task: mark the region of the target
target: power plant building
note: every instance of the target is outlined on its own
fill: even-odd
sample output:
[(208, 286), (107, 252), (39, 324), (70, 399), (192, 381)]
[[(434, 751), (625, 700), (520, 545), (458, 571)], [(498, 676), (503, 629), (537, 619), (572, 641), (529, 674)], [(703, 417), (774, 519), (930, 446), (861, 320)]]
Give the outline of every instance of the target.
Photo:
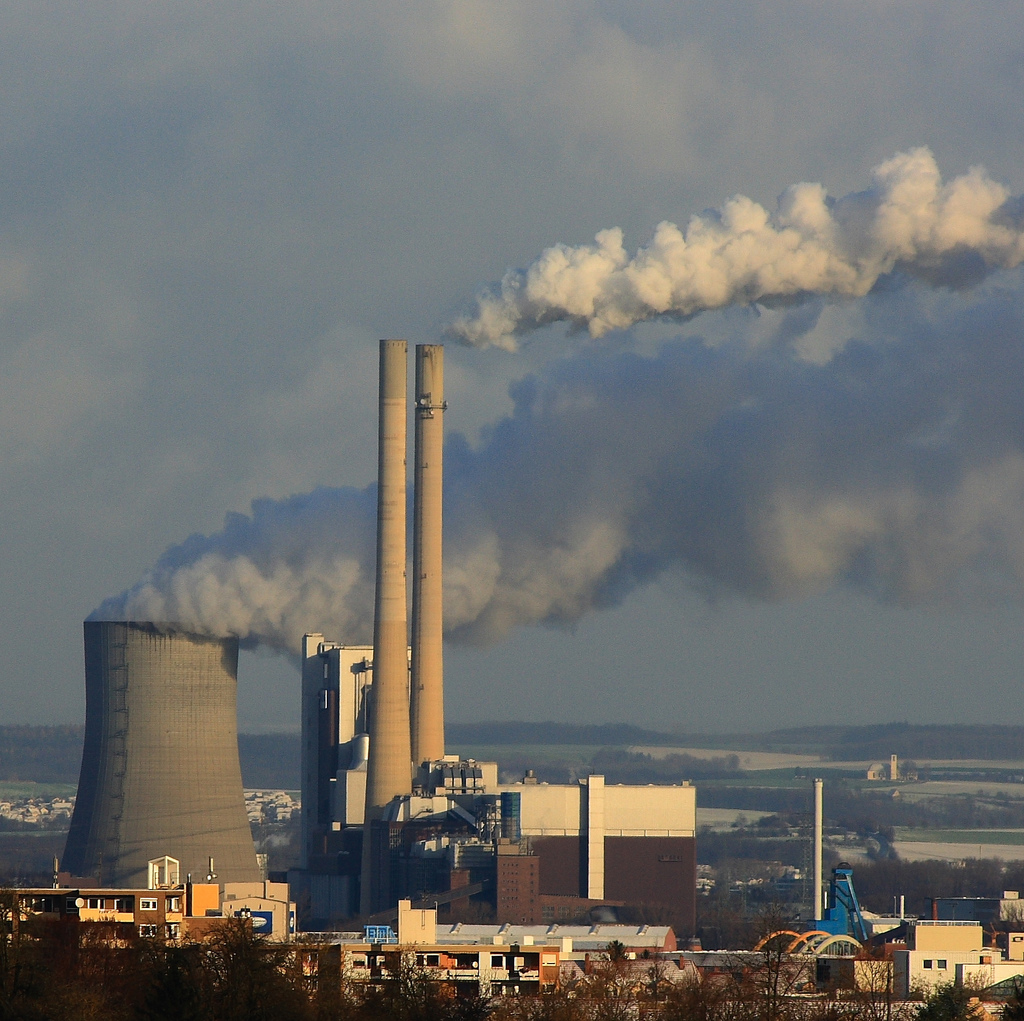
[[(407, 614), (406, 443), (409, 414), (406, 341), (381, 341), (377, 556), (374, 645), (347, 645), (310, 632), (301, 641), (302, 797), (302, 866), (288, 875), (305, 927), (326, 927), (350, 917), (391, 914), (402, 899), (433, 904), (452, 919), (472, 902), (489, 904), (501, 920), (523, 924), (578, 920), (594, 907), (631, 904), (666, 910), (684, 930), (693, 929), (696, 885), (695, 792), (689, 785), (634, 787), (610, 785), (598, 774), (571, 784), (540, 784), (530, 773), (518, 783), (499, 783), (498, 765), (444, 753), (442, 574), (443, 347), (423, 344), (416, 348), (412, 614)], [(168, 856), (179, 861), (182, 874), (223, 883), (257, 883), (262, 879), (245, 810), (237, 743), (236, 700), (238, 640), (190, 634), (172, 624), (88, 620), (85, 625), (87, 720), (79, 791), (63, 861), (64, 871), (98, 886), (127, 887), (145, 884), (150, 861)]]
[(637, 904), (666, 907), (685, 928), (693, 928), (696, 884), (695, 793), (690, 785), (638, 787), (607, 785), (598, 774), (567, 786), (539, 783), (529, 775), (520, 783), (499, 784), (497, 764), (464, 759), (444, 752), (442, 571), (443, 347), (423, 344), (416, 348), (412, 614), (411, 640), (406, 604), (406, 434), (408, 430), (407, 347), (404, 341), (381, 341), (376, 612), (373, 647), (347, 647), (311, 633), (303, 638), (303, 869), (291, 873), (308, 926), (325, 927), (359, 913), (365, 917), (392, 912), (401, 899), (424, 900), (453, 917), (473, 900), (489, 902), (502, 920), (528, 924), (575, 918), (596, 905)]
[(302, 863), (306, 869), (311, 858), (325, 853), (332, 834), (347, 826), (363, 825), (369, 724), (368, 713), (373, 681), (372, 646), (348, 646), (326, 641), (322, 634), (307, 634), (303, 636), (301, 656), (302, 716)]
[(78, 793), (63, 860), (63, 868), (73, 876), (91, 878), (96, 885), (124, 887), (146, 885), (150, 860), (169, 855), (180, 861), (181, 871), (201, 880), (213, 870), (220, 882), (257, 882), (261, 877), (244, 803), (237, 740), (236, 691), (238, 640), (210, 638), (148, 623), (87, 621), (84, 625), (87, 708), (85, 740)]

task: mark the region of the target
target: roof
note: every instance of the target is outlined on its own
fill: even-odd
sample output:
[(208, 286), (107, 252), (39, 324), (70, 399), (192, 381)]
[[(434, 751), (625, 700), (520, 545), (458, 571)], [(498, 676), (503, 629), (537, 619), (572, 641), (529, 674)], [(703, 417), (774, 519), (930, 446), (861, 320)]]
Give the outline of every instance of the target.
[(457, 923), (453, 925), (437, 925), (437, 942), (468, 944), (491, 944), (497, 936), (503, 944), (524, 943), (524, 937), (531, 937), (534, 943), (552, 942), (571, 937), (574, 950), (604, 950), (613, 940), (627, 947), (658, 949), (675, 946), (675, 934), (670, 926), (630, 925), (603, 923), (588, 925), (543, 924), (539, 925), (490, 925)]

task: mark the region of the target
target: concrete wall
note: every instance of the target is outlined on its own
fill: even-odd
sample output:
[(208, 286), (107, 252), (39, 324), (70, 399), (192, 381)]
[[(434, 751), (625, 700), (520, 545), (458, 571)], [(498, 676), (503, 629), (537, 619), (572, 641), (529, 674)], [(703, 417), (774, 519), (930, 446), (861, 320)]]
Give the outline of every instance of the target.
[[(694, 836), (696, 827), (695, 804), (695, 788), (688, 786), (661, 786), (605, 785), (601, 776), (591, 778), (603, 788), (603, 829), (607, 836)], [(579, 834), (584, 829), (588, 800), (585, 795), (589, 781), (574, 784), (527, 784), (499, 785), (498, 790), (519, 792), (521, 796), (521, 824), (523, 836), (566, 836)]]
[(982, 956), (990, 956), (978, 951), (922, 950), (895, 950), (893, 954), (894, 978), (894, 993), (897, 998), (907, 998), (912, 994), (927, 994), (938, 985), (954, 982), (958, 965), (982, 963)]
[(531, 846), (539, 861), (539, 892), (543, 894), (580, 896), (580, 840), (578, 836), (540, 837), (531, 839)]
[(605, 838), (605, 872), (604, 896), (610, 900), (624, 901), (631, 904), (662, 905), (669, 909), (673, 924), (682, 936), (695, 931), (696, 883), (696, 840), (692, 837), (609, 837)]
[(910, 926), (908, 937), (908, 949), (924, 951), (964, 951), (981, 950), (983, 941), (982, 925), (968, 922), (917, 921)]
[(521, 792), (521, 828), (523, 836), (578, 836), (580, 829), (580, 785), (523, 784), (499, 787), (501, 791), (508, 790)]
[(695, 814), (695, 788), (687, 786), (642, 786), (606, 785), (605, 790), (605, 833), (609, 836), (694, 836), (696, 827)]
[(540, 859), (535, 855), (520, 855), (502, 854), (499, 849), (497, 860), (497, 875), (496, 916), (500, 923), (525, 924), (539, 924), (541, 920), (539, 894)]
[(413, 909), (409, 900), (400, 900), (398, 904), (398, 938), (400, 945), (405, 946), (415, 944), (434, 944), (436, 940), (436, 909)]

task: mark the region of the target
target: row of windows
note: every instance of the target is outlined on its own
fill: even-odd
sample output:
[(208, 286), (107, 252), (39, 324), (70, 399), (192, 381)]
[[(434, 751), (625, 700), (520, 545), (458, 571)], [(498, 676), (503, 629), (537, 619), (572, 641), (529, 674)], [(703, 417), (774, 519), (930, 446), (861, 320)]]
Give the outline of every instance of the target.
[[(93, 910), (104, 910), (122, 913), (133, 913), (135, 908), (135, 897), (90, 897), (86, 899), (86, 907)], [(159, 898), (141, 897), (139, 901), (139, 908), (143, 911), (159, 911)], [(167, 912), (177, 912), (181, 910), (181, 896), (170, 896), (165, 899)], [(68, 897), (68, 906), (69, 910), (77, 905), (74, 899)]]
[[(160, 935), (160, 926), (153, 924), (139, 924), (138, 929), (140, 937), (156, 937)], [(180, 923), (168, 923), (165, 927), (166, 938), (171, 939), (178, 939), (180, 935)]]
[(932, 969), (934, 964), (938, 970), (947, 970), (947, 959), (939, 959), (933, 962), (933, 959), (925, 959), (923, 962), (924, 969)]

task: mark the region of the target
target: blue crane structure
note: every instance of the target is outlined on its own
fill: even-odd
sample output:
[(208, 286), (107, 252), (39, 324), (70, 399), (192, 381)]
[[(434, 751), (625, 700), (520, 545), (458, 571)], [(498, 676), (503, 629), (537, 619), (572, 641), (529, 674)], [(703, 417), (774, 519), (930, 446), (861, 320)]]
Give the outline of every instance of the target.
[(814, 925), (817, 930), (835, 935), (849, 935), (864, 943), (870, 938), (870, 933), (864, 919), (853, 883), (853, 869), (848, 862), (839, 862), (832, 872), (827, 902), (822, 919), (815, 920)]

